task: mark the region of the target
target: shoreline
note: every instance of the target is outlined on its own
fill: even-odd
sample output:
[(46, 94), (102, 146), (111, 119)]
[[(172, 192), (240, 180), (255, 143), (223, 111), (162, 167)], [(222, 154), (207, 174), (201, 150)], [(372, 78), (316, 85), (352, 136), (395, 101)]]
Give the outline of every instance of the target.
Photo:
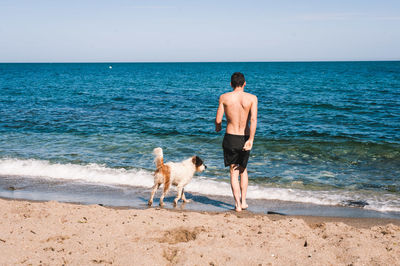
[(229, 212), (202, 212), (156, 208), (140, 209), (128, 209), (90, 205), (60, 203), (55, 201), (39, 202), (20, 200), (0, 199), (0, 264), (36, 264), (106, 265), (110, 264), (123, 265), (186, 265), (190, 264), (209, 265), (269, 265), (273, 264), (286, 265), (327, 265), (336, 264), (355, 265), (372, 264), (395, 265), (400, 255), (400, 224), (395, 221), (372, 218), (344, 218), (304, 217), (256, 214), (245, 211), (241, 213)]
[(40, 203), (57, 202), (61, 204), (70, 204), (76, 206), (98, 206), (109, 209), (116, 210), (133, 210), (142, 211), (154, 209), (155, 210), (162, 210), (180, 213), (195, 213), (211, 215), (230, 214), (235, 215), (239, 218), (244, 218), (267, 217), (275, 220), (288, 219), (302, 219), (308, 224), (324, 223), (328, 222), (330, 223), (341, 222), (350, 226), (358, 228), (369, 228), (375, 226), (384, 226), (388, 224), (392, 224), (400, 227), (400, 219), (365, 217), (351, 217), (329, 216), (299, 215), (290, 215), (275, 213), (261, 213), (244, 210), (240, 212), (236, 212), (234, 209), (223, 211), (192, 210), (188, 209), (163, 207), (155, 206), (142, 208), (129, 206), (111, 206), (100, 204), (88, 204), (77, 202), (62, 202), (51, 200), (38, 200), (18, 199), (6, 198), (0, 196), (0, 201), (6, 201), (11, 202), (15, 201), (19, 202)]
[[(146, 209), (151, 189), (144, 187), (101, 185), (94, 183), (70, 182), (63, 180), (52, 180), (40, 179), (18, 178), (13, 177), (0, 179), (0, 198), (47, 201), (55, 200), (61, 202), (75, 202), (83, 204), (101, 204), (105, 206), (125, 206), (131, 208)], [(336, 205), (323, 205), (290, 201), (261, 199), (248, 199), (250, 212), (263, 214), (272, 213), (295, 216), (349, 217), (362, 217), (395, 219), (400, 220), (400, 212), (385, 212), (372, 210), (361, 207), (355, 207)], [(186, 191), (187, 198), (193, 200), (188, 204), (178, 204), (178, 209), (184, 209), (192, 211), (212, 211), (223, 212), (228, 211), (234, 208), (232, 196), (222, 196), (210, 195)], [(165, 208), (172, 208), (172, 203), (176, 193), (173, 188), (165, 199), (166, 204)], [(154, 200), (153, 206), (158, 206), (160, 191), (156, 196)]]
[[(147, 203), (153, 183), (150, 170), (136, 170), (127, 171), (104, 167), (100, 165), (88, 166), (61, 164), (52, 164), (46, 161), (28, 160), (17, 160), (4, 163), (1, 167), (5, 168), (5, 173), (11, 168), (13, 174), (4, 174), (0, 180), (0, 197), (47, 200), (55, 200), (65, 202), (80, 202), (86, 204), (93, 204), (100, 203), (105, 205), (118, 206), (144, 207)], [(336, 190), (318, 191), (296, 188), (262, 186), (255, 182), (249, 186), (248, 198), (252, 212), (263, 213), (271, 211), (290, 215), (356, 217), (376, 217), (400, 219), (399, 199), (396, 194), (384, 194), (376, 192)], [(234, 207), (229, 182), (220, 181), (201, 176), (192, 180), (186, 189), (187, 196), (194, 201), (186, 207), (192, 210), (224, 211)], [(172, 189), (166, 198), (166, 202), (170, 201), (176, 192)], [(161, 192), (157, 191), (155, 205)], [(52, 171), (62, 172), (55, 176)], [(18, 173), (22, 166), (23, 171)]]

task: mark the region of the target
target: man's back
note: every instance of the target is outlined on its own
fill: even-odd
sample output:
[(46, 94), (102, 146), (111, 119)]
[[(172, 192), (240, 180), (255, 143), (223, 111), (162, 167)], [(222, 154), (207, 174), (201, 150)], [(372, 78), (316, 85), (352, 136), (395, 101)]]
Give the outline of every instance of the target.
[[(258, 101), (256, 96), (245, 92), (243, 88), (247, 85), (243, 74), (239, 72), (235, 72), (231, 77), (231, 85), (233, 91), (221, 95), (219, 99), (219, 103), (215, 121), (215, 128), (216, 132), (222, 131), (222, 119), (225, 112), (227, 123), (226, 131), (222, 145), (224, 153), (224, 165), (230, 167), (231, 186), (235, 202), (235, 210), (240, 211), (247, 208), (246, 197), (248, 182), (247, 164), (253, 144), (257, 123), (257, 109)], [(238, 177), (240, 174), (240, 184), (239, 186)]]
[(226, 133), (230, 134), (241, 135), (249, 135), (250, 133), (249, 122), (251, 118), (251, 109), (253, 105), (257, 100), (256, 96), (246, 92), (242, 91), (233, 91), (221, 95), (220, 101), (223, 105), (227, 121)]

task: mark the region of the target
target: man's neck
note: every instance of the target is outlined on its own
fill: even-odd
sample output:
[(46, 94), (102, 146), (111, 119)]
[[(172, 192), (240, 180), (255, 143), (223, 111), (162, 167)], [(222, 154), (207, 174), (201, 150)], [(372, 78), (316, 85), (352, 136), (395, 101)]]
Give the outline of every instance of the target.
[(234, 90), (232, 91), (237, 92), (243, 92), (244, 90), (244, 86), (242, 87), (238, 87), (234, 88)]

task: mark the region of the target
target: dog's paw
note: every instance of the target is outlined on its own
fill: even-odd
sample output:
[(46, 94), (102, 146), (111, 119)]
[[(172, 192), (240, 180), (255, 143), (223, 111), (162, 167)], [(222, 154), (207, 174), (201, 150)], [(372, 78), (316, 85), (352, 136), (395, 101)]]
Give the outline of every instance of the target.
[(189, 203), (193, 201), (190, 199), (186, 199), (182, 201), (184, 201), (184, 203)]
[(177, 205), (178, 200), (174, 200), (173, 204), (175, 208)]
[(160, 202), (159, 205), (160, 207), (164, 207), (164, 203), (162, 202)]
[(148, 206), (152, 206), (153, 201), (152, 203), (152, 201), (148, 201)]

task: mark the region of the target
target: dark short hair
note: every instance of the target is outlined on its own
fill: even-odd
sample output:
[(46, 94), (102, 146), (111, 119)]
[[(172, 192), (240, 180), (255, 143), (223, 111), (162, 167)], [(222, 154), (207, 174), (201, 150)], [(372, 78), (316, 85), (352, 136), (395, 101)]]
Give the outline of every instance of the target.
[(241, 87), (243, 86), (245, 82), (245, 78), (243, 74), (239, 72), (236, 72), (232, 74), (231, 79), (231, 86), (234, 88)]

